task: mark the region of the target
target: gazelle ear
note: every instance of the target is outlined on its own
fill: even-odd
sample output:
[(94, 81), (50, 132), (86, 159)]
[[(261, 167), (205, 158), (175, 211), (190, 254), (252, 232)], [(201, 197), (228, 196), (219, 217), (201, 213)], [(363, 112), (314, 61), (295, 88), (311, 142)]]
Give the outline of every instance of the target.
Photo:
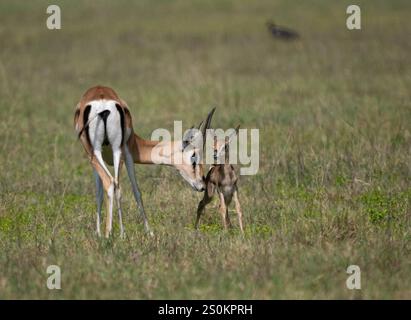
[(77, 133), (81, 132), (80, 131), (79, 121), (80, 113), (80, 103), (77, 103), (76, 108), (76, 110), (74, 114), (74, 128), (75, 128)]
[[(201, 133), (202, 128), (204, 124), (204, 121), (205, 120), (201, 121), (197, 128)], [(193, 125), (192, 129), (194, 127)]]
[(192, 142), (197, 131), (196, 128), (195, 130), (193, 125), (191, 128), (186, 131), (185, 132), (183, 136), (182, 143), (182, 149), (184, 149)]
[(80, 131), (79, 124), (78, 124), (80, 113), (80, 109), (78, 108), (76, 108), (74, 118), (74, 126), (77, 133)]
[[(207, 133), (207, 129), (209, 129), (211, 124), (211, 120), (215, 110), (215, 108), (213, 108), (208, 115), (206, 119), (206, 120), (201, 121), (197, 128), (192, 127), (184, 133), (182, 144), (182, 148), (184, 149), (190, 144), (196, 145), (198, 144), (197, 148), (205, 148), (205, 142)], [(200, 145), (200, 141), (199, 137), (202, 137), (202, 146)]]

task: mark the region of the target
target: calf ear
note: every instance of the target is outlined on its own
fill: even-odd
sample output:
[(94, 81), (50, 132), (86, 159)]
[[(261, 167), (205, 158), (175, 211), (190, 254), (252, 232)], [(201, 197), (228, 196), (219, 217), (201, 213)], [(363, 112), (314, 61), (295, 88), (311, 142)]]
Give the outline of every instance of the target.
[(238, 135), (239, 130), (240, 126), (239, 124), (235, 129), (233, 133), (231, 133), (227, 138), (226, 136), (225, 144), (228, 145), (231, 141), (234, 136)]
[(240, 126), (239, 124), (235, 129), (236, 136), (237, 135), (238, 135), (239, 130)]
[(225, 137), (225, 141), (224, 144), (222, 144), (216, 152), (216, 155), (219, 157), (222, 151), (227, 149), (230, 143), (234, 136), (238, 135), (240, 125), (238, 125), (230, 135)]

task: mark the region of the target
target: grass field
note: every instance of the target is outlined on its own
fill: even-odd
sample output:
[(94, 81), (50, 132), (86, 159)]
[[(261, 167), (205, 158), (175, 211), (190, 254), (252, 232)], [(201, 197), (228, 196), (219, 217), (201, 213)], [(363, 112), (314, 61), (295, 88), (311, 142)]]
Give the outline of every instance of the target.
[[(1, 0), (0, 9), (0, 299), (87, 299), (321, 299), (411, 299), (411, 30), (409, 1), (356, 1), (362, 8), (362, 30), (349, 32), (345, 26), (347, 1), (267, 1), (53, 1), (62, 9), (62, 30), (49, 31), (46, 27), (48, 1), (21, 1)], [(207, 209), (200, 234), (193, 229), (196, 207), (203, 194), (192, 191), (172, 168), (136, 165), (137, 175), (155, 238), (146, 237), (124, 170), (123, 181), (126, 239), (120, 240), (116, 219), (114, 236), (108, 240), (95, 237), (95, 188), (91, 168), (75, 135), (72, 123), (75, 105), (84, 91), (97, 83), (112, 86), (130, 105), (136, 132), (148, 139), (155, 128), (173, 129), (173, 120), (182, 120), (185, 128), (198, 123), (213, 105), (218, 107), (213, 123), (215, 127), (228, 128), (240, 124), (242, 128), (258, 128), (260, 132), (260, 170), (256, 176), (241, 176), (239, 185), (246, 229), (245, 238), (240, 235), (237, 224), (228, 234), (222, 230), (216, 203)], [(271, 19), (300, 31), (301, 39), (294, 42), (281, 42), (270, 37), (264, 22)], [(62, 274), (61, 290), (47, 290), (47, 265), (60, 265)], [(361, 290), (348, 290), (345, 283), (349, 264), (361, 267)]]

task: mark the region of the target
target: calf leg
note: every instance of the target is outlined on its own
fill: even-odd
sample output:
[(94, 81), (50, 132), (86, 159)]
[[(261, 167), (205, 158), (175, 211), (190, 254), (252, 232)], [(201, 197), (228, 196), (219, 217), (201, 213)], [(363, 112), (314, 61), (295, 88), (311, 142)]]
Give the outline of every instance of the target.
[(227, 230), (228, 225), (227, 224), (227, 208), (224, 197), (223, 193), (219, 192), (219, 196), (220, 202), (219, 210), (221, 215), (224, 228), (225, 229)]
[(230, 205), (232, 198), (232, 196), (230, 195), (226, 196), (224, 196), (225, 203), (226, 209), (225, 217), (226, 223), (229, 228), (233, 227), (232, 226), (229, 216), (228, 211), (228, 206)]
[(232, 226), (229, 216), (228, 211), (228, 207), (226, 204), (226, 212), (225, 217), (226, 223), (229, 228), (233, 227)]
[(235, 204), (236, 212), (237, 212), (240, 229), (242, 234), (244, 234), (243, 224), (242, 219), (242, 213), (240, 203), (238, 197), (238, 192), (236, 189), (233, 195), (234, 200)]

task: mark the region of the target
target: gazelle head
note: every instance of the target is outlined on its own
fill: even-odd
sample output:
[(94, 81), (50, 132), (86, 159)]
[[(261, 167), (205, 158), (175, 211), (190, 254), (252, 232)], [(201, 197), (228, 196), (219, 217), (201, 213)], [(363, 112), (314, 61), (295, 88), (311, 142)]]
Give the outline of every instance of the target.
[(182, 163), (176, 166), (177, 169), (182, 177), (191, 185), (193, 189), (200, 192), (205, 190), (205, 186), (203, 154), (204, 154), (206, 143), (207, 131), (210, 127), (213, 114), (214, 114), (215, 108), (213, 108), (208, 115), (206, 119), (199, 124), (198, 128), (193, 127), (185, 132), (183, 138), (181, 147), (182, 157)]

